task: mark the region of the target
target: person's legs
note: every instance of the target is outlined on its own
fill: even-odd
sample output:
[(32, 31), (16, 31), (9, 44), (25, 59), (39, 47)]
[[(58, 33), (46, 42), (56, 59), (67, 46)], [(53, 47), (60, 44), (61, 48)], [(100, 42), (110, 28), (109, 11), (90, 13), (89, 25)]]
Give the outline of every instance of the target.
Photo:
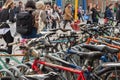
[(13, 42), (14, 40), (14, 38), (12, 36), (10, 31), (7, 32), (7, 33), (3, 35), (3, 38), (7, 44), (8, 49), (8, 53), (11, 54), (12, 54), (12, 46), (9, 46), (8, 44)]
[(98, 23), (98, 19), (96, 18), (92, 18), (93, 23)]
[(53, 20), (52, 25), (52, 29), (55, 28), (56, 28), (56, 22), (57, 21)]
[[(7, 33), (3, 35), (3, 38), (7, 44), (8, 50), (7, 48), (8, 54), (12, 54), (12, 46), (9, 46), (8, 44), (13, 42), (14, 39), (11, 34), (9, 30)], [(10, 60), (11, 59), (7, 58), (5, 59), (6, 63), (8, 63), (9, 65)]]
[(87, 24), (92, 24), (90, 20), (87, 20)]
[(65, 29), (66, 25), (68, 22), (68, 20), (64, 20), (64, 24), (63, 29)]
[(84, 22), (84, 20), (82, 14), (80, 14), (80, 17), (83, 22)]

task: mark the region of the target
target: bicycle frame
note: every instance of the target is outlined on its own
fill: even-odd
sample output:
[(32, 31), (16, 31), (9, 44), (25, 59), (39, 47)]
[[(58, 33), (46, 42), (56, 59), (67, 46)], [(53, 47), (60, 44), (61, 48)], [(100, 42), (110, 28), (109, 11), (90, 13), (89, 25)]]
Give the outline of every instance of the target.
[(98, 40), (90, 38), (88, 38), (86, 42), (86, 44), (89, 44), (90, 42), (101, 43), (102, 43), (110, 47), (116, 48), (120, 50), (120, 46), (118, 46), (104, 42), (101, 42)]
[[(45, 62), (45, 61), (38, 60), (37, 63), (47, 66), (54, 68), (55, 68), (66, 71), (74, 73), (79, 75), (77, 79), (78, 80), (86, 80), (83, 74), (83, 73), (84, 72), (79, 70), (66, 67), (54, 64)], [(38, 69), (38, 67), (36, 65), (35, 67)]]
[(104, 37), (104, 36), (101, 37), (106, 38), (114, 40), (120, 40), (120, 38), (107, 36)]
[[(94, 39), (91, 37), (89, 37), (86, 42), (86, 44), (89, 44), (90, 42), (101, 43), (102, 43), (110, 47), (119, 49), (120, 51), (120, 46), (118, 46), (104, 42), (100, 42), (99, 40)], [(117, 54), (118, 58), (119, 61), (120, 59), (120, 54)], [(115, 55), (114, 58), (116, 58)], [(104, 56), (104, 58), (105, 58), (105, 57)], [(103, 60), (103, 59), (102, 58), (102, 60)]]

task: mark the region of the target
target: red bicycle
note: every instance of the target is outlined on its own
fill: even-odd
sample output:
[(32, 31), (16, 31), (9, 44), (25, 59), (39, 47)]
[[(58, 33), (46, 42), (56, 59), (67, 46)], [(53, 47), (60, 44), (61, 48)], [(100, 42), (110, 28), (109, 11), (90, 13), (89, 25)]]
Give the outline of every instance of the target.
[(40, 74), (41, 72), (38, 67), (38, 64), (40, 64), (50, 67), (62, 70), (70, 72), (77, 74), (78, 74), (77, 80), (86, 80), (84, 76), (83, 71), (81, 71), (79, 70), (66, 67), (54, 64), (43, 61), (42, 61), (38, 58), (36, 58), (33, 63), (32, 68), (34, 71)]

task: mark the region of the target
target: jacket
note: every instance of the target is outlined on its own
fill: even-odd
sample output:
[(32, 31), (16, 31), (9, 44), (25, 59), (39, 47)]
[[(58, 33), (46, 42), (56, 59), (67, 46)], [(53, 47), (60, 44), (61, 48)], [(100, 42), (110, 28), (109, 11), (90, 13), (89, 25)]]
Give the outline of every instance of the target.
[(105, 12), (105, 18), (114, 18), (113, 15), (112, 11), (108, 8)]
[(0, 22), (7, 22), (7, 20), (8, 20), (13, 23), (14, 21), (15, 23), (15, 17), (14, 19), (15, 15), (14, 10), (12, 9), (3, 9), (0, 14)]
[(120, 10), (119, 8), (116, 12), (116, 20), (120, 21)]
[(64, 20), (71, 20), (72, 18), (72, 10), (70, 8), (66, 7), (65, 10), (64, 16)]
[(95, 18), (100, 17), (98, 11), (94, 8), (91, 9), (92, 13), (92, 18)]
[[(40, 10), (37, 10), (36, 9), (33, 13), (33, 15), (35, 18), (35, 27), (38, 28), (38, 24), (36, 24), (38, 22), (39, 18), (39, 14)], [(46, 24), (46, 20), (47, 16), (45, 11), (43, 10), (41, 10), (42, 12), (41, 13), (41, 17), (42, 21)]]

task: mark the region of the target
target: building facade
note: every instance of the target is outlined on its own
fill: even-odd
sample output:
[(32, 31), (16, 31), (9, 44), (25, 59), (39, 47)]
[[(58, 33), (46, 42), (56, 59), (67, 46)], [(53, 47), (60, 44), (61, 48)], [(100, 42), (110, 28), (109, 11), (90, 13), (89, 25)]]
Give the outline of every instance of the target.
[(105, 7), (111, 3), (114, 4), (115, 2), (119, 2), (119, 0), (87, 0), (87, 6), (90, 5), (92, 7), (93, 4), (97, 4), (99, 9), (103, 12), (105, 11)]

